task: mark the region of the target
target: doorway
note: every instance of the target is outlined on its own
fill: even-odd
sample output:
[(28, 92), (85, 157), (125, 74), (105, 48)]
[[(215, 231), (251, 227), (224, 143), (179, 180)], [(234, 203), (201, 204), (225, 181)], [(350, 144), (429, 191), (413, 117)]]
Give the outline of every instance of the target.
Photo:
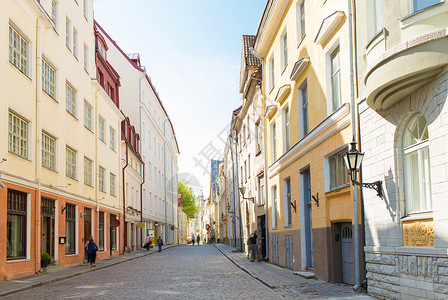
[(261, 239), (261, 250), (262, 258), (266, 258), (266, 230), (265, 215), (263, 215), (258, 217), (258, 234)]
[(291, 269), (293, 269), (293, 236), (291, 235), (289, 236), (285, 236), (285, 264), (286, 268)]
[(84, 246), (84, 250), (85, 258), (87, 258), (87, 251), (85, 246), (88, 241), (89, 237), (93, 236), (92, 235), (92, 230), (91, 211), (93, 211), (89, 208), (86, 208), (85, 206), (83, 216), (84, 214), (84, 240), (83, 238)]
[(310, 169), (308, 168), (301, 171), (302, 175), (303, 189), (303, 198), (304, 216), (305, 240), (306, 262), (306, 268), (312, 269), (314, 267), (313, 254), (313, 246), (312, 223), (312, 211), (311, 192)]
[(41, 202), (42, 200), (41, 207), (41, 219), (42, 217), (41, 230), (42, 235), (41, 244), (41, 253), (48, 253), (50, 256), (50, 263), (54, 263), (54, 245), (55, 241), (54, 237), (55, 217), (55, 200), (47, 198), (42, 197)]
[(354, 284), (354, 259), (353, 246), (353, 242), (352, 223), (342, 223), (341, 226), (341, 231), (342, 263), (342, 267), (343, 283)]

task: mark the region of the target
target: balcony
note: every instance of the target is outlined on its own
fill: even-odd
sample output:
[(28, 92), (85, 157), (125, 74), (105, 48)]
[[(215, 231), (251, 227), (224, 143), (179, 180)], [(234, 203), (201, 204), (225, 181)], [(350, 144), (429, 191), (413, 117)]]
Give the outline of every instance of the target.
[(386, 110), (434, 79), (448, 63), (448, 30), (448, 3), (444, 2), (424, 10), (414, 13), (399, 20), (400, 24), (400, 43), (391, 47), (386, 51), (387, 38), (385, 30), (374, 38), (366, 49), (366, 56), (368, 64), (364, 79), (367, 93), (367, 103), (373, 110)]

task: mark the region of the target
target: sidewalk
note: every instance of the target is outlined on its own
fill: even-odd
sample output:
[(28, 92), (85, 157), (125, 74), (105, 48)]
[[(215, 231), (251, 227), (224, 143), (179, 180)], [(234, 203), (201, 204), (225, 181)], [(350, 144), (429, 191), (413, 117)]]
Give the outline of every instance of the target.
[[(0, 281), (0, 297), (16, 293), (25, 290), (63, 280), (90, 272), (93, 272), (99, 270), (152, 254), (157, 253), (157, 246), (148, 251), (146, 250), (139, 250), (128, 254), (115, 256), (109, 258), (96, 261), (96, 267), (89, 267), (87, 264), (58, 269), (54, 271), (49, 271), (31, 276), (7, 281)], [(162, 250), (178, 246), (178, 244), (163, 246)]]
[(245, 253), (239, 252), (232, 252), (233, 247), (216, 242), (215, 247), (237, 266), (244, 271), (267, 286), (275, 290), (275, 292), (287, 299), (343, 299), (370, 300), (377, 299), (362, 293), (356, 293), (352, 290), (352, 286), (344, 283), (331, 283), (316, 279), (306, 279), (298, 275), (294, 275), (292, 270), (280, 267), (276, 265), (265, 262), (250, 262)]

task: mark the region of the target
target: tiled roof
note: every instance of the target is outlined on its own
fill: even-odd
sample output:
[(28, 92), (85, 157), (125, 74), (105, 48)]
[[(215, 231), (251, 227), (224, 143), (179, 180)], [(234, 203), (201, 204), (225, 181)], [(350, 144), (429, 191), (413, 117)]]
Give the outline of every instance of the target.
[(261, 60), (255, 56), (251, 53), (250, 48), (254, 46), (254, 44), (256, 36), (250, 35), (243, 35), (243, 47), (245, 62), (247, 66), (257, 66), (261, 64)]

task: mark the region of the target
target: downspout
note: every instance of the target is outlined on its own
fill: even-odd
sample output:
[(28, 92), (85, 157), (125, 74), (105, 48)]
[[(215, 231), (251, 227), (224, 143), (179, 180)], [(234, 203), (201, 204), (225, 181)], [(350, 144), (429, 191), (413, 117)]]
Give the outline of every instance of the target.
[[(226, 206), (224, 207), (225, 215), (225, 220), (226, 236), (225, 244), (227, 245), (228, 237), (228, 229), (227, 225), (228, 219), (227, 207), (227, 179), (224, 175), (225, 190), (225, 202)], [(224, 174), (224, 170), (223, 173)]]
[[(126, 216), (126, 194), (125, 175), (125, 169), (127, 168), (128, 164), (128, 143), (125, 136), (126, 156), (126, 163), (122, 170), (122, 175), (123, 203), (123, 251), (123, 255), (126, 251), (127, 239), (127, 235)], [(126, 131), (127, 129), (126, 123), (125, 121)]]
[[(354, 139), (356, 135), (356, 128), (355, 124), (356, 120), (355, 106), (354, 91), (354, 77), (353, 54), (353, 38), (352, 25), (353, 17), (352, 4), (352, 0), (348, 0), (348, 20), (349, 50), (350, 72), (350, 99), (351, 123), (352, 135)], [(359, 240), (358, 199), (358, 187), (353, 186), (353, 199), (354, 221), (354, 229), (355, 273), (355, 286), (353, 286), (353, 290), (357, 291), (362, 286), (360, 278), (360, 265)]]
[[(140, 185), (140, 200), (141, 208), (140, 213), (141, 215), (140, 222), (143, 222), (143, 185), (145, 182), (145, 163), (143, 162), (142, 166), (143, 176), (143, 180), (141, 184)], [(142, 242), (143, 240), (143, 228), (141, 233), (142, 237)]]
[(168, 119), (168, 118), (164, 121), (163, 126), (163, 133), (164, 147), (163, 158), (164, 168), (164, 172), (163, 176), (164, 176), (163, 180), (164, 184), (164, 191), (165, 209), (165, 243), (168, 243), (168, 236), (167, 217), (167, 208), (166, 189), (166, 151), (165, 132), (166, 127), (165, 123)]
[(236, 202), (235, 197), (236, 197), (235, 190), (235, 175), (233, 153), (233, 145), (232, 136), (230, 133), (229, 137), (231, 154), (232, 168), (232, 172), (233, 196), (233, 221), (234, 241), (234, 247), (236, 247), (236, 214), (235, 210), (236, 206)]
[[(41, 174), (40, 170), (41, 166), (41, 154), (40, 156), (41, 146), (41, 93), (40, 89), (41, 85), (41, 59), (42, 61), (41, 52), (41, 42), (39, 37), (41, 30), (40, 21), (41, 17), (38, 17), (36, 21), (36, 62), (35, 66), (36, 68), (35, 72), (36, 80), (36, 108), (35, 143), (35, 179), (37, 183), (37, 186), (35, 198), (35, 252), (35, 273), (40, 273), (41, 263), (40, 265), (41, 257), (41, 178)], [(31, 249), (31, 245), (26, 248)], [(56, 212), (57, 214), (57, 207)]]

